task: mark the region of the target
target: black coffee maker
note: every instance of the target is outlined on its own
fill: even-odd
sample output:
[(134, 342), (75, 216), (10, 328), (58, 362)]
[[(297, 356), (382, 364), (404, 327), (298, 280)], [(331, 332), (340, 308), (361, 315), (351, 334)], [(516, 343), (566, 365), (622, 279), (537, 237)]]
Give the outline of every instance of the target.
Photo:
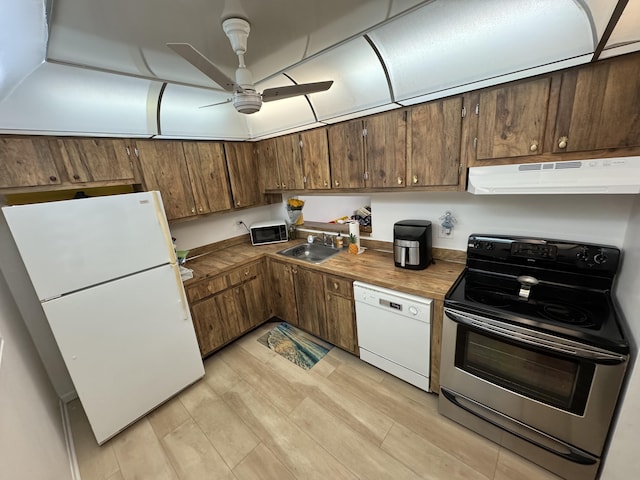
[(422, 220), (402, 220), (394, 224), (394, 258), (395, 266), (408, 269), (419, 270), (425, 269), (428, 265), (432, 263), (432, 225), (430, 221)]

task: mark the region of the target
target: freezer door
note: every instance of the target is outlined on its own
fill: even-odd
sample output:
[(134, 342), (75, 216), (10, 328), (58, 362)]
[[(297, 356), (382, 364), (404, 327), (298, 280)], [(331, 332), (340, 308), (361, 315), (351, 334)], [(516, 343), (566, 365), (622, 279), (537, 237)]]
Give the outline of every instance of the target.
[(160, 265), (176, 261), (159, 192), (138, 193), (6, 207), (2, 209), (16, 244), (38, 296), (41, 301)]
[(167, 265), (55, 299), (44, 303), (43, 308), (98, 443), (103, 442), (205, 374), (177, 266)]

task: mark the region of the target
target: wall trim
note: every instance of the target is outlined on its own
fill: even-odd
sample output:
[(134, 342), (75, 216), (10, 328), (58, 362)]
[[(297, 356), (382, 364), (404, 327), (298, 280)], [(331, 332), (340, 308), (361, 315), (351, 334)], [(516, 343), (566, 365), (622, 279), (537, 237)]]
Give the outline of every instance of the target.
[(81, 480), (81, 477), (74, 444), (70, 420), (67, 407), (68, 402), (64, 402), (61, 398), (60, 405), (61, 417), (65, 440), (72, 480)]

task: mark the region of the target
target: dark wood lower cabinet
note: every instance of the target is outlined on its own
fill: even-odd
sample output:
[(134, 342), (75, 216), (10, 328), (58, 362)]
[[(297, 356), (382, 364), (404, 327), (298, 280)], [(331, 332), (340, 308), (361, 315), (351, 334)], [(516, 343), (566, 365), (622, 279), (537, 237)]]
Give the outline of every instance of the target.
[[(265, 294), (264, 279), (264, 261), (260, 261), (213, 278), (187, 288), (187, 294), (191, 302), (191, 313), (202, 357), (211, 353), (250, 330), (266, 321), (271, 315), (268, 298)], [(209, 291), (209, 295), (201, 298), (202, 291)]]
[(268, 262), (261, 260), (187, 287), (187, 295), (190, 301), (192, 317), (202, 356), (206, 356), (273, 317), (277, 317), (345, 350), (358, 355), (357, 338), (352, 287), (352, 281), (347, 278), (327, 274), (307, 268), (270, 258)]

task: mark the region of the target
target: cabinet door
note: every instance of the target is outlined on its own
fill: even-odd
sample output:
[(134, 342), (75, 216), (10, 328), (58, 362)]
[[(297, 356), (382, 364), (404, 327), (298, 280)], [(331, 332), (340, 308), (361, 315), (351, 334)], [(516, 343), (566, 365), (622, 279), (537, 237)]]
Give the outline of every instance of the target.
[(270, 138), (272, 139), (263, 140), (257, 143), (256, 149), (257, 155), (258, 169), (260, 173), (260, 184), (263, 192), (269, 190), (281, 190), (281, 182), (278, 168), (277, 147), (276, 138)]
[(535, 80), (523, 82), (503, 87), (498, 87), (480, 92), (476, 160), (535, 155), (542, 153), (543, 147), (550, 88), (551, 78), (547, 77)]
[(241, 330), (240, 325), (242, 320), (242, 310), (238, 303), (235, 289), (228, 289), (196, 304), (191, 307), (193, 321), (201, 353), (204, 356), (240, 335)]
[(269, 292), (272, 298), (272, 311), (273, 315), (291, 324), (298, 325), (298, 313), (296, 304), (295, 285), (293, 275), (293, 268), (289, 264), (270, 259), (269, 264), (270, 278), (271, 280)]
[(197, 214), (203, 214), (227, 210), (232, 208), (230, 187), (227, 176), (226, 163), (223, 144), (215, 142), (183, 142), (183, 149), (196, 208)]
[(137, 140), (136, 145), (139, 156), (140, 165), (146, 190), (160, 190), (166, 214), (168, 219), (176, 219), (196, 215), (196, 209), (190, 181), (182, 146), (182, 142), (177, 141)]
[(331, 343), (341, 348), (357, 355), (359, 353), (357, 340), (355, 314), (355, 308), (352, 293), (352, 281), (348, 279), (333, 276), (325, 275), (326, 308), (325, 339)]
[(321, 338), (326, 338), (325, 325), (325, 304), (324, 295), (323, 274), (301, 267), (294, 267), (294, 273), (296, 297), (296, 302), (298, 313), (298, 325), (303, 329)]
[(304, 188), (310, 190), (317, 190), (330, 189), (331, 185), (329, 159), (327, 131), (325, 128), (313, 129), (315, 130), (305, 131), (300, 133), (300, 148), (302, 163), (304, 174)]
[(47, 139), (26, 137), (19, 138), (13, 137), (1, 137), (0, 142), (0, 188), (23, 187), (57, 185), (62, 183)]
[(459, 179), (461, 147), (462, 109), (462, 97), (457, 97), (452, 99), (431, 102), (413, 107), (410, 112), (411, 118), (409, 135), (410, 151), (408, 175), (408, 181), (410, 186), (435, 186), (458, 185)]
[(235, 207), (247, 207), (261, 204), (263, 199), (262, 193), (259, 188), (258, 177), (258, 172), (255, 159), (253, 152), (253, 144), (245, 142), (225, 142), (224, 146), (231, 187), (233, 202)]
[(134, 183), (134, 173), (130, 157), (124, 140), (103, 138), (65, 138), (52, 141), (71, 182), (85, 183), (90, 182), (104, 182), (109, 181), (120, 182), (125, 181)]
[(299, 190), (304, 189), (303, 172), (299, 144), (299, 139), (297, 134), (276, 137), (277, 150), (278, 168), (282, 190)]
[(629, 55), (597, 63), (563, 73), (553, 152), (568, 152), (614, 148), (635, 147), (640, 146), (640, 54)]
[(406, 182), (406, 154), (407, 148), (406, 135), (407, 111), (401, 110), (373, 116), (365, 119), (366, 136), (365, 141), (366, 177), (366, 186), (370, 188), (399, 187), (404, 187)]
[(363, 125), (361, 119), (356, 121), (346, 122), (333, 125), (328, 128), (328, 135), (329, 153), (332, 182), (332, 187), (341, 189), (362, 188), (365, 186), (364, 175), (365, 170), (364, 153)]
[(242, 332), (245, 332), (261, 324), (270, 318), (270, 309), (266, 297), (263, 279), (261, 275), (253, 278), (238, 288), (244, 307), (244, 312), (241, 325)]

